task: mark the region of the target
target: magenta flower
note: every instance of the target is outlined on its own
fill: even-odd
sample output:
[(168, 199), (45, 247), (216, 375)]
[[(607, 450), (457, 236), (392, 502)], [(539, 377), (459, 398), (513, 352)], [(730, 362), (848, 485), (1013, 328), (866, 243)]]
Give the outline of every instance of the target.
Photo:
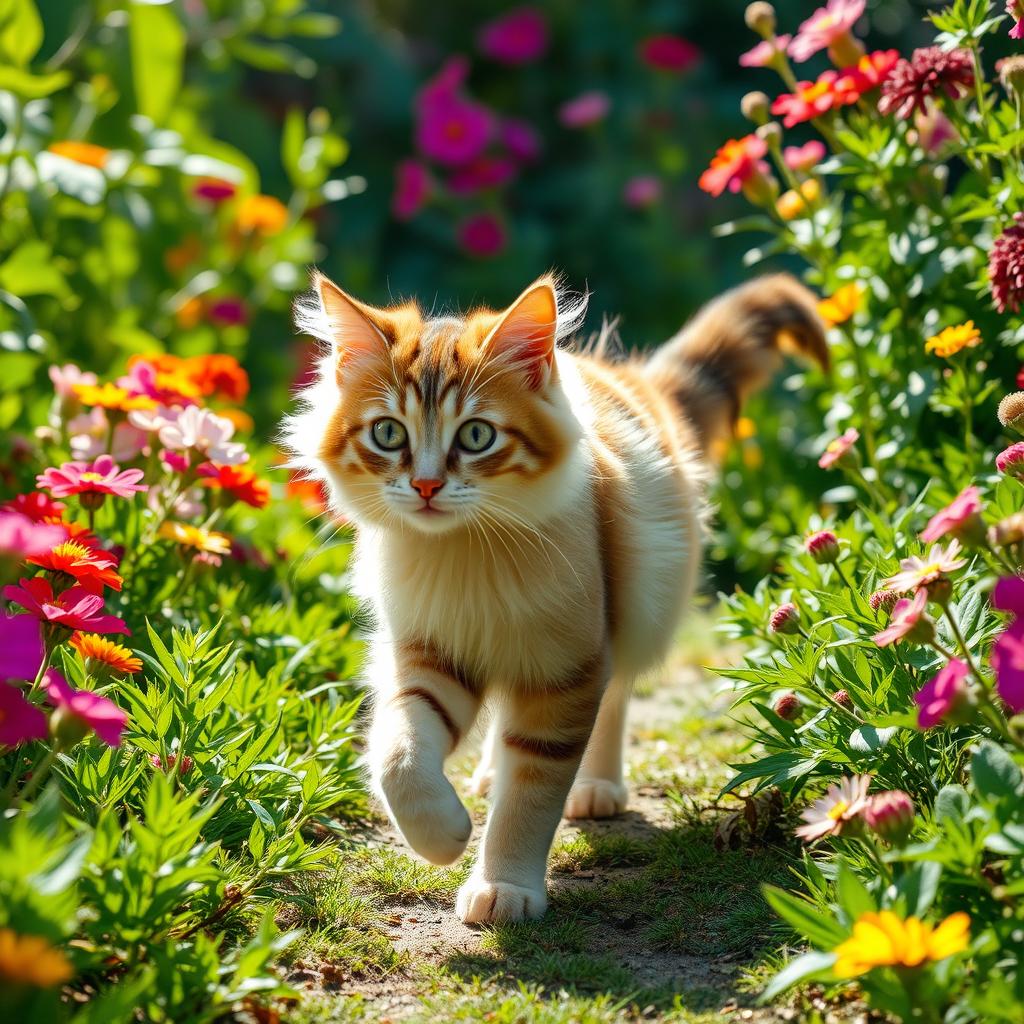
[(427, 108), (436, 103), (445, 101), (457, 93), (467, 79), (469, 71), (469, 62), (465, 57), (457, 56), (448, 60), (434, 76), (422, 85), (414, 100), (414, 108), (419, 115)]
[(937, 107), (930, 107), (926, 113), (916, 112), (914, 122), (918, 139), (918, 143), (929, 155), (935, 155), (948, 143), (954, 141), (959, 137), (955, 127), (948, 117)]
[(127, 714), (109, 699), (91, 691), (73, 689), (59, 672), (50, 668), (44, 675), (44, 685), (47, 698), (55, 708), (55, 731), (59, 732), (62, 724), (61, 719), (71, 719), (79, 736), (91, 731), (103, 742), (112, 747), (118, 747), (121, 742), (121, 736), (128, 720)]
[(996, 674), (996, 689), (1000, 696), (1015, 713), (1024, 712), (1024, 580), (1015, 576), (1000, 578), (993, 590), (992, 601), (994, 608), (1012, 613), (1017, 617), (997, 640), (990, 655), (990, 663)]
[(190, 465), (190, 459), (187, 452), (178, 452), (165, 449), (161, 449), (159, 453), (160, 461), (170, 470), (175, 473), (182, 474), (186, 472)]
[(237, 186), (228, 180), (214, 177), (205, 177), (200, 179), (193, 185), (192, 192), (193, 196), (210, 203), (219, 204), (233, 198), (237, 192)]
[(1008, 228), (996, 239), (990, 252), (988, 269), (994, 304), (1000, 313), (1010, 312), (1017, 313), (1024, 302), (1024, 212), (1015, 212), (1014, 224)]
[(421, 153), (439, 163), (450, 166), (457, 166), (472, 160), (482, 152), (490, 137), (494, 120), (486, 108), (456, 93), (441, 94), (421, 107), (416, 127), (416, 143)]
[[(11, 679), (34, 680), (44, 657), (44, 653), (39, 622), (31, 615), (10, 615), (0, 611), (0, 681)], [(2, 724), (2, 714), (0, 714), (0, 724)]]
[(943, 95), (955, 100), (973, 88), (975, 77), (970, 51), (964, 48), (947, 51), (938, 46), (916, 49), (911, 58), (899, 61), (882, 84), (882, 95), (878, 103), (878, 111), (884, 115), (893, 114), (901, 119), (907, 119), (916, 110), (927, 113), (930, 98)]
[(458, 231), (458, 239), (461, 246), (472, 255), (484, 258), (496, 255), (504, 246), (506, 237), (504, 227), (497, 217), (489, 213), (481, 213), (469, 217), (460, 224)]
[(627, 207), (634, 209), (641, 209), (649, 207), (655, 204), (662, 198), (662, 182), (657, 176), (646, 174), (633, 176), (625, 184), (623, 190), (623, 201)]
[(65, 463), (59, 468), (49, 468), (37, 477), (37, 486), (50, 491), (53, 496), (59, 498), (85, 494), (102, 495), (111, 495), (130, 499), (135, 493), (146, 491), (148, 486), (137, 483), (144, 476), (141, 469), (130, 469), (122, 471), (110, 455), (101, 455), (93, 463), (78, 461)]
[(502, 122), (500, 129), (501, 141), (511, 156), (522, 162), (531, 162), (537, 159), (541, 150), (540, 139), (537, 132), (532, 125), (522, 119), (509, 119)]
[(882, 838), (896, 845), (902, 846), (909, 837), (915, 818), (915, 807), (909, 795), (899, 789), (877, 794), (869, 798), (863, 814), (866, 824)]
[(817, 140), (812, 140), (801, 146), (793, 146), (785, 147), (783, 151), (783, 157), (787, 166), (794, 171), (807, 172), (823, 161), (827, 153), (825, 145)]
[(827, 469), (838, 463), (853, 447), (859, 438), (859, 433), (856, 429), (851, 427), (845, 431), (843, 435), (829, 443), (818, 462), (819, 467)]
[(805, 549), (815, 562), (822, 564), (831, 564), (838, 560), (840, 550), (838, 538), (832, 531), (824, 530), (813, 533), (806, 538), (804, 543)]
[(914, 595), (913, 599), (901, 599), (893, 607), (889, 624), (885, 629), (874, 635), (873, 639), (877, 646), (886, 647), (909, 636), (927, 619), (922, 619), (928, 600), (928, 593), (923, 587)]
[(477, 42), (481, 53), (495, 61), (508, 65), (520, 65), (532, 62), (542, 56), (548, 45), (548, 32), (546, 19), (542, 11), (533, 7), (522, 7), (499, 16), (483, 26), (478, 35)]
[(998, 454), (995, 460), (996, 468), (1003, 473), (1024, 474), (1024, 442), (1015, 442)]
[(10, 559), (16, 561), (48, 553), (51, 549), (66, 540), (66, 530), (58, 525), (35, 522), (18, 512), (0, 509), (0, 559)]
[(22, 578), (17, 585), (7, 585), (3, 591), (3, 596), (20, 606), (41, 622), (87, 632), (130, 634), (123, 620), (111, 615), (101, 614), (104, 602), (102, 596), (91, 593), (78, 584), (55, 596), (49, 580), (41, 576), (31, 578)]
[(1006, 5), (1006, 14), (1015, 21), (1009, 32), (1009, 38), (1020, 40), (1024, 38), (1024, 4), (1019, 0), (1007, 0)]
[(768, 625), (770, 631), (774, 633), (795, 634), (800, 631), (799, 622), (799, 611), (793, 603), (785, 603), (776, 608), (770, 616)]
[(648, 66), (658, 70), (673, 73), (683, 73), (700, 61), (701, 52), (697, 46), (684, 38), (670, 34), (658, 34), (642, 41), (639, 48), (640, 57)]
[(932, 517), (920, 535), (922, 540), (930, 543), (949, 533), (960, 537), (978, 525), (981, 508), (980, 492), (976, 486), (969, 486), (962, 491), (951, 503)]
[(51, 365), (48, 370), (48, 375), (54, 386), (55, 392), (59, 398), (64, 399), (74, 397), (73, 387), (80, 384), (91, 385), (98, 385), (98, 378), (95, 373), (81, 370), (78, 366), (69, 363), (63, 366)]
[(517, 169), (515, 163), (508, 158), (497, 156), (481, 155), (469, 163), (454, 170), (448, 180), (448, 185), (451, 191), (459, 195), (471, 195), (485, 190), (498, 188), (512, 180), (515, 176)]
[(392, 215), (398, 220), (409, 220), (417, 214), (428, 199), (430, 188), (430, 178), (428, 169), (423, 163), (414, 159), (404, 159), (397, 164), (395, 170), (395, 186), (391, 205)]
[(206, 312), (213, 323), (226, 327), (246, 325), (249, 319), (249, 314), (245, 302), (240, 298), (233, 295), (214, 300), (208, 307)]
[[(818, 9), (801, 24), (788, 49), (789, 56), (796, 62), (804, 62), (822, 50), (833, 48), (844, 43), (858, 20), (863, 14), (866, 4), (865, 0), (828, 0), (826, 6)], [(844, 51), (841, 55), (843, 65), (853, 63)]]
[(48, 729), (47, 717), (40, 709), (26, 700), (18, 688), (0, 682), (0, 746), (14, 747), (26, 741), (46, 738)]
[(971, 671), (965, 662), (953, 658), (913, 696), (918, 708), (918, 726), (922, 729), (932, 728), (948, 717), (957, 713), (967, 701), (967, 688), (965, 680)]
[(775, 63), (785, 52), (791, 41), (791, 36), (787, 34), (760, 41), (750, 50), (741, 55), (739, 59), (739, 64), (744, 67), (768, 67)]
[(605, 118), (610, 108), (610, 99), (606, 92), (598, 90), (592, 90), (581, 94), (561, 105), (558, 110), (558, 119), (563, 126), (570, 128), (581, 128), (590, 126), (599, 122)]

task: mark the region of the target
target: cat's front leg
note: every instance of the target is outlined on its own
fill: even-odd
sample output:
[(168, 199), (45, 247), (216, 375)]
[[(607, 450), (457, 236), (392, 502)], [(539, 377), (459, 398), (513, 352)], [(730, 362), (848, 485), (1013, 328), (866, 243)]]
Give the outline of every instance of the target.
[(396, 645), (377, 643), (370, 674), (374, 692), (373, 719), (368, 738), (368, 760), (374, 786), (392, 820), (414, 851), (434, 864), (449, 864), (458, 858), (464, 850), (473, 828), (468, 814), (444, 772), (444, 761), (470, 728), (480, 706), (479, 685), (428, 644), (404, 643)]
[(485, 923), (541, 917), (547, 907), (546, 886), (547, 858), (556, 827), (592, 729), (606, 679), (606, 658), (602, 656), (589, 659), (574, 674), (570, 684), (546, 690), (513, 690), (504, 697), (497, 711), (494, 775), (491, 790), (492, 805), (476, 865), (457, 895), (456, 912), (465, 923)]

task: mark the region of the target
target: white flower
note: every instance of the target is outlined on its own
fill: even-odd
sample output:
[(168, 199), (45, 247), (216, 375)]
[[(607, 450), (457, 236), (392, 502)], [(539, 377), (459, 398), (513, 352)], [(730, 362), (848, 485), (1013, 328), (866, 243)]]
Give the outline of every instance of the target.
[(160, 440), (165, 447), (174, 450), (196, 449), (212, 461), (224, 465), (238, 465), (248, 460), (249, 456), (242, 444), (229, 441), (235, 429), (231, 421), (196, 406), (190, 406), (180, 412), (175, 422), (164, 424), (158, 431)]
[(859, 817), (867, 803), (867, 792), (872, 776), (841, 777), (839, 785), (831, 784), (826, 794), (800, 813), (806, 824), (796, 829), (796, 834), (807, 843), (831, 834), (839, 834), (845, 824)]

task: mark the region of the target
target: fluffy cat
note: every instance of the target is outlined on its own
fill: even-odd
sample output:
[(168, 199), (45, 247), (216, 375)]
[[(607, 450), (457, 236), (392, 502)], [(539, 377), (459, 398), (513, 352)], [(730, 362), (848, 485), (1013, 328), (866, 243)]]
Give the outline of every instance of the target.
[(478, 791), (490, 790), (491, 807), (475, 867), (457, 895), (456, 912), (467, 923), (519, 920), (544, 914), (547, 854), (559, 819), (613, 816), (627, 806), (621, 765), (626, 707), (633, 680), (660, 665), (697, 583), (711, 452), (727, 441), (744, 398), (778, 368), (783, 348), (806, 353), (826, 366), (828, 355), (813, 295), (789, 275), (763, 277), (719, 297), (662, 348), (624, 360), (557, 347), (580, 326), (584, 303), (565, 301), (551, 275), (538, 279), (504, 312), (481, 308), (465, 316), (429, 317), (413, 302), (382, 310), (361, 303), (316, 273), (313, 297), (297, 306), (298, 327), (327, 344), (316, 382), (300, 395), (301, 410), (286, 421), (286, 442), (298, 467), (328, 484), (334, 507), (356, 523), (356, 587), (376, 617), (368, 674), (374, 700), (367, 758), (375, 791), (412, 849), (435, 864), (458, 859), (471, 835), (471, 821), (443, 766), (486, 704), (491, 717), (483, 762), (473, 779)]

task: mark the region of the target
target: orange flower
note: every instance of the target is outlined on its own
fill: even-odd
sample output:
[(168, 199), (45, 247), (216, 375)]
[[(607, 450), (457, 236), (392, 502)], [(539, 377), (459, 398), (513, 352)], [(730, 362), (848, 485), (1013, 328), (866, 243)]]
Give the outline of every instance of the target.
[(702, 174), (699, 180), (699, 187), (714, 196), (719, 196), (727, 188), (735, 194), (755, 178), (763, 178), (768, 169), (762, 158), (767, 152), (767, 144), (757, 136), (750, 134), (738, 140), (729, 140), (718, 149), (709, 166)]
[(105, 665), (112, 671), (124, 674), (133, 674), (142, 670), (142, 661), (127, 648), (100, 635), (75, 632), (69, 642), (83, 662), (88, 660)]
[(780, 217), (787, 221), (803, 216), (807, 216), (820, 199), (821, 189), (819, 181), (813, 178), (805, 181), (801, 184), (799, 190), (789, 190), (780, 197), (776, 204), (776, 209)]
[(203, 246), (198, 236), (192, 234), (185, 237), (178, 245), (166, 250), (164, 254), (164, 262), (167, 269), (173, 273), (181, 273), (202, 254)]
[(255, 424), (253, 418), (243, 410), (229, 407), (217, 410), (218, 415), (234, 424), (236, 432), (251, 433), (254, 429)]
[(831, 296), (820, 301), (818, 305), (818, 312), (828, 327), (832, 327), (846, 322), (860, 309), (866, 289), (864, 285), (858, 282), (852, 282), (841, 287)]
[(73, 392), (85, 405), (126, 412), (138, 410), (154, 409), (158, 404), (152, 399), (143, 395), (133, 396), (127, 390), (109, 382), (102, 385), (77, 384), (73, 386)]
[(185, 547), (189, 547), (201, 552), (219, 555), (230, 553), (230, 539), (223, 534), (188, 524), (174, 521), (168, 521), (163, 524), (159, 531), (159, 536), (173, 541)]
[(82, 141), (66, 140), (52, 143), (48, 148), (49, 152), (73, 161), (102, 170), (106, 166), (111, 151), (105, 147)]
[(231, 401), (240, 401), (245, 398), (249, 390), (249, 379), (247, 373), (233, 356), (222, 354), (210, 354), (190, 358), (188, 371), (201, 389), (204, 395), (218, 394)]
[(198, 297), (192, 297), (185, 300), (174, 312), (175, 321), (178, 327), (187, 330), (196, 326), (203, 320), (204, 308), (203, 300)]
[(73, 977), (74, 971), (65, 955), (40, 935), (21, 935), (8, 928), (0, 928), (0, 977), (13, 985), (27, 985), (39, 988), (49, 988), (65, 983)]
[(116, 571), (117, 561), (107, 553), (93, 549), (80, 542), (69, 540), (58, 545), (47, 554), (26, 559), (29, 563), (55, 573), (62, 573), (72, 577), (88, 591), (99, 594), (105, 586), (120, 592), (123, 582), (122, 578)]
[(320, 513), (327, 509), (327, 500), (324, 485), (317, 481), (294, 476), (286, 484), (286, 495), (290, 498), (296, 499), (312, 511)]
[(286, 206), (273, 196), (263, 195), (251, 195), (243, 198), (240, 202), (236, 213), (235, 225), (240, 233), (247, 234), (255, 233), (265, 236), (278, 235), (288, 224), (288, 211)]
[(268, 482), (259, 479), (251, 469), (245, 465), (235, 466), (218, 466), (211, 463), (205, 463), (198, 468), (199, 475), (203, 477), (202, 483), (204, 486), (226, 490), (236, 498), (256, 508), (266, 507), (270, 498), (270, 487)]

